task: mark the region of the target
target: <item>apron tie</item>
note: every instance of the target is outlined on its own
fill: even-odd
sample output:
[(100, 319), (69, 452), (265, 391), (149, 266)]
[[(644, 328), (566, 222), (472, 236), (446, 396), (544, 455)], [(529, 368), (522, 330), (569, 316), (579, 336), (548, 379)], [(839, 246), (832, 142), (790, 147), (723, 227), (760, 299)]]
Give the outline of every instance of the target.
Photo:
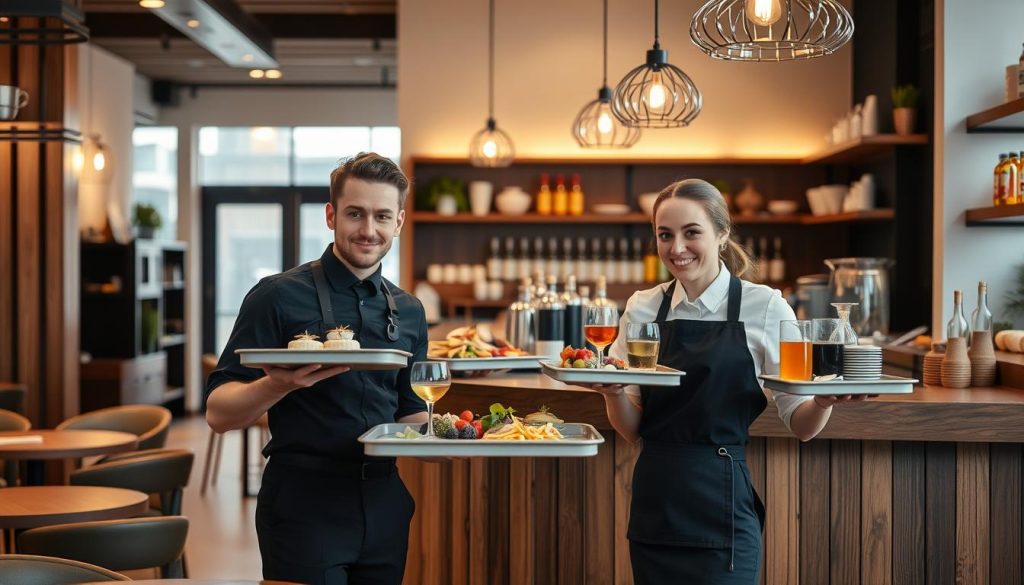
[(735, 463), (732, 456), (725, 447), (719, 447), (717, 453), (721, 457), (725, 457), (729, 459), (730, 465), (730, 506), (731, 526), (730, 549), (730, 558), (729, 571), (734, 573), (735, 543), (735, 471), (734, 467)]

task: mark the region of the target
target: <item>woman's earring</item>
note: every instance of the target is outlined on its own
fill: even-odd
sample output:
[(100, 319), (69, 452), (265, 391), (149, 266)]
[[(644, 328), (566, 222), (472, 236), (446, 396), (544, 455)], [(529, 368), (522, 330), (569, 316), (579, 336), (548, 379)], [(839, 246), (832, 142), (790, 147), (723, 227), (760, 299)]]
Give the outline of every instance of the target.
[(723, 252), (726, 250), (727, 244), (728, 243), (723, 243), (720, 247), (720, 251)]

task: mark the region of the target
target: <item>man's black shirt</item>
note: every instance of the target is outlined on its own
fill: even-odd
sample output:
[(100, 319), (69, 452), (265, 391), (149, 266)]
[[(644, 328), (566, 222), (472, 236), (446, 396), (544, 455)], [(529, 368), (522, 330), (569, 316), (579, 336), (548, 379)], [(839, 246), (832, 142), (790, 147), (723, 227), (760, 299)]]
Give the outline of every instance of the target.
[[(372, 371), (351, 371), (292, 392), (268, 410), (272, 439), (263, 452), (269, 456), (277, 452), (305, 453), (346, 460), (364, 460), (362, 445), (356, 439), (364, 432), (377, 424), (394, 422), (399, 418), (425, 410), (425, 404), (410, 390), (409, 367), (398, 370)], [(263, 370), (241, 366), (236, 349), (285, 348), (294, 336), (309, 331), (324, 341), (327, 332), (321, 314), (310, 262), (285, 272), (262, 279), (245, 297), (234, 327), (217, 367), (207, 381), (207, 394), (221, 384), (232, 381), (250, 382), (264, 376)], [(409, 364), (425, 360), (428, 342), (425, 315), (419, 300), (382, 278), (380, 269), (362, 282), (334, 255), (331, 245), (320, 258), (329, 285), (336, 326), (345, 325), (354, 331), (361, 347), (397, 349), (410, 352)], [(393, 296), (399, 312), (399, 340), (391, 343), (387, 337), (387, 302), (380, 288), (384, 282)]]

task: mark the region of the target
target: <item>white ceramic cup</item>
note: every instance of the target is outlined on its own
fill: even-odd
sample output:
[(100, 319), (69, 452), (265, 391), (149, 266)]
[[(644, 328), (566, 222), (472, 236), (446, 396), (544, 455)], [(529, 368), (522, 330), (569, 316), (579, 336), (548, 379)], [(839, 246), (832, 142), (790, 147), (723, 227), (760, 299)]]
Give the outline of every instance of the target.
[(442, 283), (444, 279), (444, 267), (440, 264), (430, 264), (427, 268), (427, 281), (432, 284)]
[(26, 106), (29, 100), (29, 94), (25, 91), (15, 86), (9, 85), (0, 85), (0, 119), (5, 120), (13, 120), (17, 117), (18, 111)]
[(461, 284), (471, 284), (473, 281), (473, 275), (472, 266), (468, 264), (459, 264), (457, 268), (457, 281)]
[(484, 181), (471, 181), (469, 185), (470, 205), (472, 214), (476, 216), (485, 216), (490, 212), (492, 200), (493, 186), (490, 182)]
[(491, 300), (499, 300), (503, 297), (504, 293), (504, 287), (502, 282), (498, 281), (490, 281), (488, 284), (488, 295)]
[(473, 283), (474, 298), (477, 300), (485, 300), (489, 298), (489, 285), (488, 281), (484, 280), (478, 280)]
[(487, 267), (484, 265), (478, 264), (472, 266), (472, 282), (484, 281), (488, 280)]
[(458, 270), (457, 265), (453, 264), (445, 264), (443, 267), (443, 279), (442, 279), (445, 284), (454, 284), (458, 282)]

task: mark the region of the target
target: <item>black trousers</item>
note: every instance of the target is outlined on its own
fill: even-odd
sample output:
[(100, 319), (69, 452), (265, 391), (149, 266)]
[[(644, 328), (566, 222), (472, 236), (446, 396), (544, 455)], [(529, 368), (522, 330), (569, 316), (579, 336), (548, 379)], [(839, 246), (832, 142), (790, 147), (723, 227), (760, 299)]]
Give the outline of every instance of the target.
[(265, 579), (322, 585), (401, 585), (407, 553), (409, 524), (414, 511), (414, 501), (396, 472), (365, 480), (348, 473), (334, 473), (273, 462), (273, 456), (265, 471), (256, 511), (256, 524)]

